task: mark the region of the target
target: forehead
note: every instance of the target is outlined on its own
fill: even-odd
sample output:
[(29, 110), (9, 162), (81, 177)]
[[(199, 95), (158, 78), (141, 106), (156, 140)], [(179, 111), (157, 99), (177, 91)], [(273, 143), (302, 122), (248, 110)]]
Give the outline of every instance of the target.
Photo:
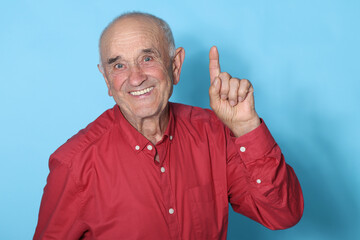
[(119, 54), (123, 55), (135, 53), (140, 51), (145, 48), (154, 48), (160, 51), (165, 42), (164, 35), (160, 28), (152, 19), (148, 19), (144, 17), (126, 17), (123, 19), (121, 19), (111, 25), (107, 30), (103, 36), (101, 43), (101, 52), (104, 57), (110, 57), (115, 54)]

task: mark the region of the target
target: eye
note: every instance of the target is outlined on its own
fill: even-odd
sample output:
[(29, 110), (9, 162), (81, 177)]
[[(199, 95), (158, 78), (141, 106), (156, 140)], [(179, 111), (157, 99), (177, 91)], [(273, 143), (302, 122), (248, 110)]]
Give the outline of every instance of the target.
[(125, 66), (124, 65), (119, 63), (114, 66), (116, 69), (121, 69)]
[(153, 60), (152, 59), (152, 57), (145, 57), (144, 60), (146, 62)]

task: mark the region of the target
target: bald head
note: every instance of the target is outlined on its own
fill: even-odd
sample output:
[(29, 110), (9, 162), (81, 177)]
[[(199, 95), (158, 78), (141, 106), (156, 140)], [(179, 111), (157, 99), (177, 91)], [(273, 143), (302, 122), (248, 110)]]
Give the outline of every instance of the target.
[(170, 59), (174, 57), (175, 53), (175, 45), (174, 40), (171, 29), (167, 23), (163, 20), (153, 15), (145, 13), (139, 12), (132, 12), (123, 14), (116, 18), (110, 23), (108, 25), (103, 31), (100, 38), (99, 43), (100, 65), (102, 65), (103, 57), (103, 53), (104, 49), (113, 36), (113, 32), (119, 29), (126, 27), (127, 23), (130, 21), (142, 22), (145, 25), (152, 25), (153, 31), (158, 33), (160, 35), (159, 38), (162, 38), (164, 43), (168, 46), (164, 49), (168, 49), (168, 55)]

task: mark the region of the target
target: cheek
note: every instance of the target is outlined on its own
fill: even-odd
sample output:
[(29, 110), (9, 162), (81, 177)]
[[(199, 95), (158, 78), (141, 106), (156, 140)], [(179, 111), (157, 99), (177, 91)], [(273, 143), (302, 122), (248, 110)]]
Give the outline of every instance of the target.
[(164, 62), (158, 61), (153, 61), (142, 65), (141, 67), (144, 72), (152, 73), (152, 75), (167, 75), (168, 69), (167, 71), (166, 64)]
[(122, 86), (126, 79), (126, 76), (123, 74), (111, 74), (110, 79), (111, 79), (110, 83), (111, 81), (111, 87), (116, 90), (120, 90)]
[(163, 66), (156, 65), (154, 66), (147, 66), (142, 68), (143, 71), (146, 75), (151, 76), (159, 80), (160, 81), (169, 81), (169, 77), (171, 77), (168, 72)]

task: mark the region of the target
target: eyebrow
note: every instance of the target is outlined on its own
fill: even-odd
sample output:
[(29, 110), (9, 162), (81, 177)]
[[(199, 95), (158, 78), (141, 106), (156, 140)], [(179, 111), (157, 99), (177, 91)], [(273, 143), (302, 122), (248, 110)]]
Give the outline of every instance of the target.
[[(156, 55), (160, 57), (161, 57), (161, 54), (156, 49), (150, 48), (146, 48), (148, 49), (143, 49), (142, 52), (145, 53), (151, 53)], [(109, 64), (109, 65), (115, 62), (120, 59), (121, 59), (121, 56), (115, 56), (117, 57), (110, 58), (108, 59), (107, 64)]]
[(109, 64), (111, 64), (115, 62), (122, 57), (119, 56), (117, 56), (113, 58), (109, 58), (107, 62)]
[(156, 55), (160, 57), (161, 57), (161, 55), (156, 49), (150, 48), (146, 48), (148, 49), (143, 49), (142, 52), (145, 53), (151, 53)]

